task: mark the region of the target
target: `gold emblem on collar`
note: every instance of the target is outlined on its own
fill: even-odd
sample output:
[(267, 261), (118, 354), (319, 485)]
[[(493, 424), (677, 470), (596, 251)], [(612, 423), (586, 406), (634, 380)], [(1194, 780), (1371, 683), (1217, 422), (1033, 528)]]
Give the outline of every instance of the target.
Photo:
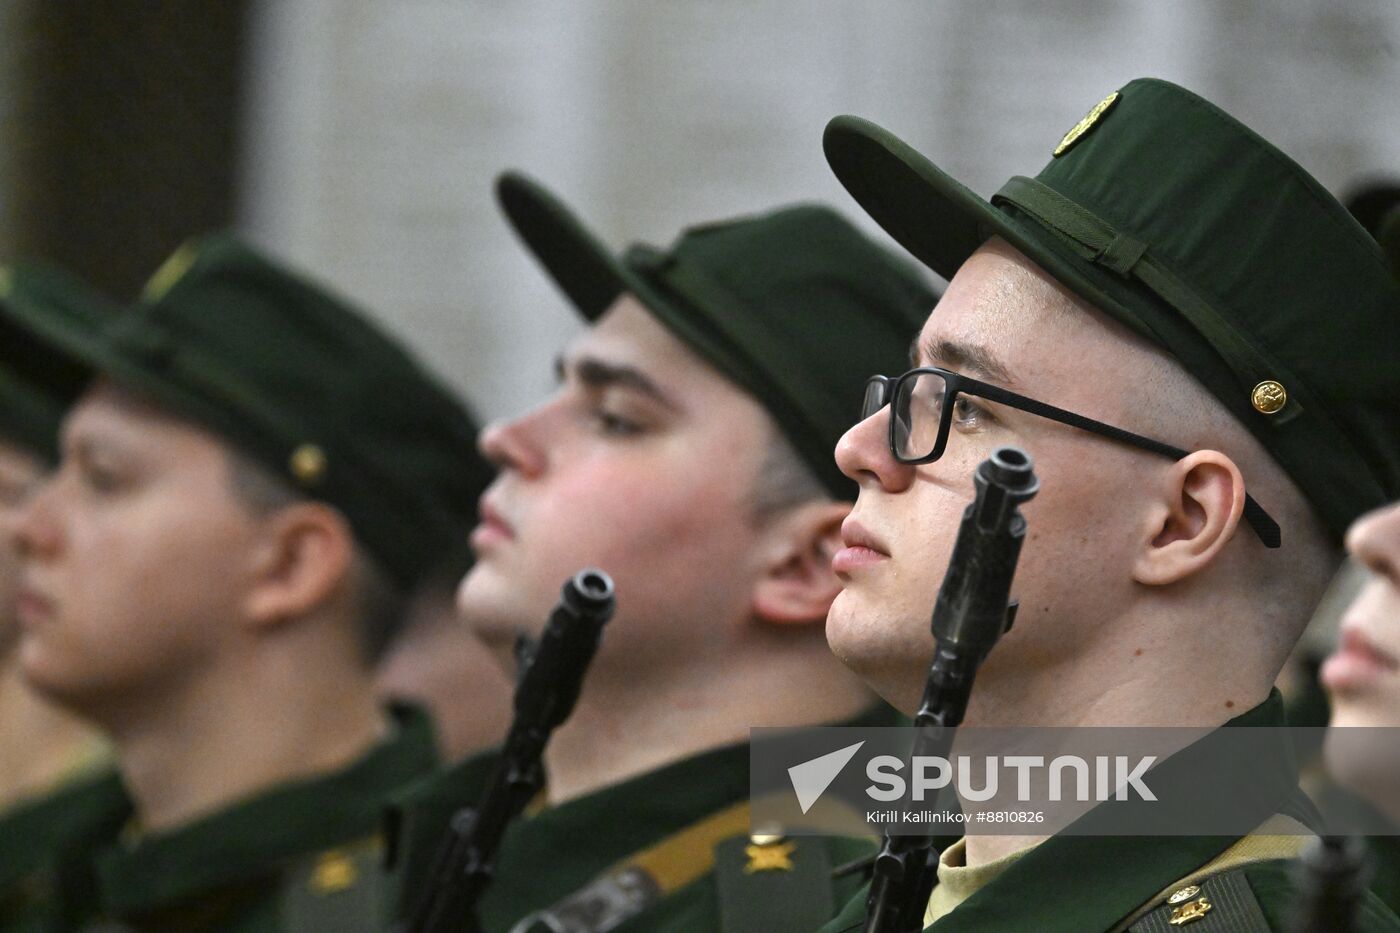
[(358, 874), (352, 859), (342, 850), (334, 849), (320, 855), (315, 866), (310, 882), (311, 889), (319, 894), (329, 894), (346, 889), (355, 884)]
[(1120, 93), (1116, 91), (1106, 97), (1096, 105), (1077, 123), (1067, 132), (1053, 152), (1053, 157), (1059, 157), (1067, 151), (1103, 117), (1120, 99)]
[(777, 870), (790, 871), (794, 868), (791, 857), (796, 848), (796, 842), (783, 842), (781, 836), (767, 835), (756, 835), (751, 837), (751, 843), (744, 848), (749, 860), (743, 870), (745, 874)]
[(1167, 902), (1173, 905), (1179, 904), (1196, 896), (1201, 891), (1198, 885), (1187, 885), (1171, 894)]
[(1213, 906), (1206, 897), (1202, 896), (1193, 901), (1189, 901), (1174, 909), (1168, 923), (1173, 926), (1182, 926), (1198, 920), (1211, 910)]
[(1254, 387), (1251, 394), (1251, 402), (1256, 410), (1267, 415), (1275, 414), (1287, 404), (1287, 392), (1281, 384), (1273, 380), (1264, 380)]

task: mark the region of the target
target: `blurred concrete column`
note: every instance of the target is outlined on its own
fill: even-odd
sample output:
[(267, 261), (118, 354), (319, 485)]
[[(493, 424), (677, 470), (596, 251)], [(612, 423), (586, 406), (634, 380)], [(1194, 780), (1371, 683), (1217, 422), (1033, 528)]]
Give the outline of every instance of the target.
[(176, 0), (109, 0), (98, 5), (74, 0), (19, 0), (3, 5), (4, 51), (0, 63), (7, 92), (4, 119), (6, 150), (0, 171), (4, 184), (6, 253), (58, 261), (120, 297), (130, 297), (171, 250), (192, 233), (227, 224), (232, 214), (245, 0), (226, 0), (194, 7)]
[(439, 0), (405, 3), (376, 0), (264, 0), (256, 5), (246, 164), (239, 224), (253, 239), (321, 275), (389, 323), (454, 387), (489, 415), (521, 409), (552, 384), (552, 357), (578, 328), (572, 313), (516, 242), (496, 209), (490, 182), (505, 167), (533, 168), (588, 214), (595, 205), (587, 184), (607, 150), (597, 143), (594, 67), (599, 55), (595, 37), (600, 24), (584, 4)]

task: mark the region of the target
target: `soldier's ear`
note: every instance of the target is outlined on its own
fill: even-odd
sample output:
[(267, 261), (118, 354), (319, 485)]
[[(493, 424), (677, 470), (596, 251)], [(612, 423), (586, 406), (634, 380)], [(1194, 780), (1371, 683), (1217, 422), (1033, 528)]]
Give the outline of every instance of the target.
[(817, 500), (796, 507), (774, 519), (765, 531), (761, 554), (762, 564), (753, 597), (752, 612), (760, 620), (777, 624), (823, 624), (832, 603), (841, 590), (841, 583), (831, 568), (831, 559), (841, 547), (840, 528), (851, 507), (851, 503)]
[(1194, 452), (1167, 468), (1149, 511), (1149, 520), (1133, 568), (1134, 579), (1141, 584), (1160, 586), (1179, 582), (1203, 570), (1215, 560), (1239, 528), (1245, 501), (1245, 485), (1241, 472), (1231, 459), (1218, 451), (1204, 450)]
[(265, 519), (250, 557), (251, 583), (245, 605), (245, 617), (253, 627), (274, 626), (303, 616), (345, 595), (354, 553), (354, 537), (345, 518), (334, 508), (319, 502), (298, 502), (275, 511)]

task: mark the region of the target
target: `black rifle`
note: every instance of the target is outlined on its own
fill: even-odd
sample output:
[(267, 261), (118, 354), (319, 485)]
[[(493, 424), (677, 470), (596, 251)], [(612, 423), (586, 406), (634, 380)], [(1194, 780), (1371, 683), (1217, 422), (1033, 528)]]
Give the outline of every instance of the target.
[[(927, 676), (922, 702), (914, 721), (916, 731), (911, 756), (948, 756), (954, 728), (962, 721), (978, 667), (1014, 619), (1015, 605), (1009, 602), (1010, 587), (1026, 530), (1026, 520), (1017, 508), (1040, 490), (1030, 457), (1016, 447), (1001, 447), (978, 466), (974, 474), (975, 500), (964, 512), (951, 558), (931, 618), (936, 651)], [(913, 835), (888, 834), (875, 860), (864, 928), (865, 933), (915, 933), (923, 929), (923, 916), (935, 882), (938, 854), (933, 850), (932, 833)]]
[(1294, 924), (1289, 928), (1297, 933), (1352, 933), (1360, 929), (1357, 920), (1358, 911), (1370, 881), (1370, 870), (1364, 841), (1356, 837), (1325, 835), (1308, 842), (1300, 853), (1295, 877), (1298, 883), (1298, 897), (1294, 913)]
[(477, 904), (492, 880), (499, 846), (508, 825), (544, 787), (542, 755), (551, 732), (568, 718), (579, 696), (582, 679), (596, 651), (604, 624), (611, 618), (615, 607), (613, 584), (607, 573), (588, 568), (567, 581), (537, 645), (531, 648), (526, 641), (516, 648), (521, 667), (514, 695), (514, 716), (492, 779), (478, 807), (459, 810), (451, 820), (448, 835), (438, 855), (426, 891), (413, 910), (406, 928), (409, 933), (433, 933), (480, 930)]

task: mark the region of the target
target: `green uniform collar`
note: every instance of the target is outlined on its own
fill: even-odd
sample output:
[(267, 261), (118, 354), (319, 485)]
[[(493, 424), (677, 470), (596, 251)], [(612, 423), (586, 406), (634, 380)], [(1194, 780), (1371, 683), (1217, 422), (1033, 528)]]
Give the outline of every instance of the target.
[(387, 845), (385, 864), (393, 879), (397, 908), (402, 911), (410, 910), (429, 877), (453, 815), (461, 809), (475, 805), (481, 798), (499, 760), (498, 750), (493, 749), (466, 758), (444, 769), (421, 777), (394, 794), (385, 810), (384, 833)]
[[(1014, 928), (1018, 918), (1024, 922), (1028, 906), (1034, 910), (1036, 929), (1046, 933), (1078, 933), (1086, 929), (1106, 929), (1154, 896), (1163, 887), (1205, 863), (1232, 844), (1238, 837), (1170, 836), (1153, 838), (1147, 846), (1141, 837), (1072, 835), (1053, 836), (1005, 871), (998, 879), (972, 896), (938, 925), (939, 933), (947, 931)], [(1247, 778), (1256, 785), (1261, 822), (1287, 805), (1297, 790), (1297, 766), (1290, 754), (1260, 766)], [(1189, 748), (1160, 765), (1161, 774), (1153, 783), (1160, 800), (1173, 793), (1198, 794), (1203, 777)], [(1226, 726), (1285, 726), (1281, 695), (1275, 690), (1265, 702), (1230, 721)], [(1015, 899), (1004, 896), (1009, 889), (1016, 892)], [(1094, 819), (1092, 810), (1082, 821)]]
[(130, 816), (132, 807), (120, 780), (114, 770), (80, 780), (76, 780), (47, 795), (17, 806), (0, 815), (0, 928), (9, 929), (11, 924), (46, 915), (52, 906), (55, 885), (66, 880), (65, 887), (79, 882), (70, 870), (79, 863), (92, 842), (109, 840)]
[(394, 708), (395, 733), (343, 771), (279, 787), (173, 831), (140, 839), (133, 845), (118, 843), (97, 854), (96, 865), (103, 908), (107, 914), (120, 917), (154, 912), (219, 888), (278, 874), (294, 857), (350, 841), (375, 832), (387, 797), (395, 789), (434, 766), (436, 756), (430, 719), (419, 709), (403, 706)]
[[(1071, 933), (1109, 929), (1168, 885), (1206, 863), (1235, 842), (1237, 837), (1217, 836), (1103, 836), (1058, 834), (1044, 841), (935, 925), (938, 932), (1035, 929), (1041, 933)], [(1285, 740), (1275, 761), (1261, 762), (1247, 777), (1220, 775), (1217, 781), (1248, 780), (1255, 788), (1261, 823), (1276, 812), (1289, 812), (1297, 796), (1297, 765)], [(1180, 752), (1154, 770), (1153, 787), (1160, 800), (1171, 794), (1199, 795), (1203, 781), (1197, 744)], [(1226, 723), (1225, 727), (1285, 726), (1282, 696), (1275, 689), (1264, 702)], [(858, 927), (864, 915), (866, 889), (825, 929), (834, 932)], [(1096, 819), (1091, 810), (1076, 826)], [(1218, 731), (1201, 742), (1221, 736)]]
[[(749, 790), (748, 745), (738, 744), (696, 756), (523, 819), (509, 829), (497, 865), (497, 879), (482, 906), (484, 927), (505, 929), (527, 913), (553, 906), (623, 860), (745, 798)], [(402, 912), (417, 902), (454, 812), (477, 804), (498, 760), (495, 751), (470, 758), (401, 790), (389, 811), (391, 840), (390, 869), (394, 874), (398, 908)], [(699, 885), (687, 890), (648, 908), (645, 915), (650, 923), (663, 913), (674, 918), (692, 918)], [(845, 725), (895, 726), (900, 715), (882, 704)], [(834, 864), (842, 864), (868, 854), (868, 847), (839, 843), (829, 846)], [(713, 917), (715, 905), (708, 903), (702, 914)]]
[(481, 905), (485, 929), (507, 929), (529, 911), (548, 907), (586, 884), (617, 862), (715, 811), (746, 798), (749, 789), (748, 744), (738, 744), (695, 756), (543, 811), (514, 825), (508, 832), (501, 853), (496, 881)]
[(45, 857), (64, 845), (65, 840), (95, 821), (107, 819), (114, 813), (123, 821), (130, 816), (130, 803), (115, 771), (108, 771), (69, 782), (45, 795), (21, 802), (0, 814), (0, 893), (43, 863)]
[[(506, 929), (528, 912), (551, 906), (624, 859), (711, 814), (749, 797), (749, 744), (741, 743), (704, 753), (642, 775), (542, 812), (511, 827), (502, 849), (496, 881), (482, 904), (482, 921), (485, 929)], [(882, 704), (845, 725), (891, 725), (895, 714)]]

